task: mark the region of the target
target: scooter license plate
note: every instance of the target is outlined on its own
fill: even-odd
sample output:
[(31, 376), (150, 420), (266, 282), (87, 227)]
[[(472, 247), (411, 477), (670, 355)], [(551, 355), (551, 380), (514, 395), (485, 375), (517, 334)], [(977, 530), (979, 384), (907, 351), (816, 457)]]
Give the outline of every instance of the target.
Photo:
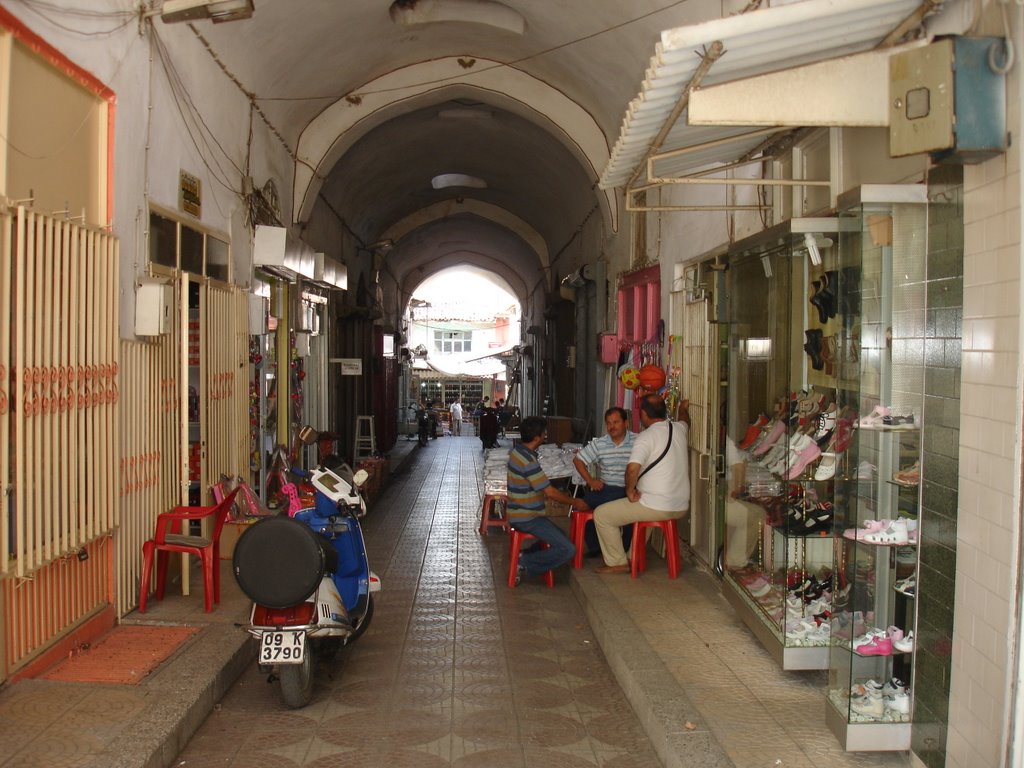
[(266, 631), (262, 634), (259, 655), (260, 663), (267, 664), (299, 664), (304, 661), (305, 647), (305, 633), (301, 631)]

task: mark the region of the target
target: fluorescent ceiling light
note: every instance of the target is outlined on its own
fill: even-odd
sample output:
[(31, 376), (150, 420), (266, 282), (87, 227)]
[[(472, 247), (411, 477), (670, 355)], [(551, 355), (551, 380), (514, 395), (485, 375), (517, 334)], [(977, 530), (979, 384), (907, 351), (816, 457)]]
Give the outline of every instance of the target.
[(216, 23), (246, 19), (250, 18), (254, 11), (254, 0), (164, 0), (160, 13), (162, 20), (166, 23), (185, 22), (198, 20), (209, 19)]
[(454, 174), (443, 174), (433, 177), (431, 184), (434, 189), (442, 189), (450, 187), (465, 187), (481, 189), (487, 189), (487, 184), (484, 180), (477, 177), (464, 174), (452, 173)]

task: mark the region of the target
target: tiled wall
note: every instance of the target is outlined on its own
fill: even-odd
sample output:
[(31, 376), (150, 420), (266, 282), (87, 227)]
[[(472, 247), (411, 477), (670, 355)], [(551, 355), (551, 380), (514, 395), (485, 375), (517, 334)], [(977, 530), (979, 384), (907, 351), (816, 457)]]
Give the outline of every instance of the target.
[[(1007, 153), (981, 164), (964, 167), (964, 293), (955, 602), (946, 766), (969, 768), (1003, 765), (1007, 748), (1012, 684), (1017, 672), (1014, 651), (1020, 633), (1015, 618), (1020, 528), (1020, 431), (1021, 393), (1018, 380), (1021, 358), (1019, 334), (1021, 298), (1020, 281), (1021, 243), (1020, 188), (1020, 64), (1008, 74), (1007, 122), (1013, 141)], [(980, 33), (1002, 34), (999, 11), (993, 3)], [(1019, 10), (1008, 14), (1015, 27), (1019, 24)], [(1019, 27), (1013, 32), (1019, 47), (1021, 37)]]
[(922, 458), (923, 476), (918, 593), (917, 650), (914, 675), (915, 705), (912, 749), (929, 768), (942, 768), (946, 763), (947, 722), (954, 625), (953, 610), (956, 558), (961, 359), (963, 308), (963, 171), (958, 165), (935, 168), (929, 175), (926, 317), (924, 331), (925, 371)]

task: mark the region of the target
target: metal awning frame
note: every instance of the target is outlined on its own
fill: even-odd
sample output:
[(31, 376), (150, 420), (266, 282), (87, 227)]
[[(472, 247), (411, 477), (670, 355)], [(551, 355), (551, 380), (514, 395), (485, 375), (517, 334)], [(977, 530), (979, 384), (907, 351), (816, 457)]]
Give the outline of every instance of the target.
[(747, 179), (741, 178), (705, 178), (708, 174), (725, 172), (756, 163), (763, 162), (771, 156), (752, 157), (725, 165), (703, 169), (681, 177), (659, 177), (654, 174), (654, 165), (658, 160), (676, 157), (737, 141), (787, 132), (784, 128), (770, 127), (651, 155), (646, 159), (646, 173), (649, 183), (636, 187), (628, 186), (626, 192), (626, 212), (710, 211), (753, 211), (772, 210), (770, 205), (720, 205), (652, 206), (635, 204), (635, 195), (667, 185), (755, 186), (759, 187), (782, 186), (790, 187), (801, 186), (829, 186), (833, 183), (829, 180), (786, 179), (772, 178)]
[[(771, 210), (771, 205), (711, 205), (659, 206), (637, 205), (635, 195), (667, 185), (699, 185), (772, 187), (831, 186), (832, 180), (782, 179), (704, 179), (708, 174), (725, 172), (754, 163), (770, 159), (772, 155), (763, 155), (697, 171), (678, 177), (662, 177), (654, 175), (654, 165), (658, 161), (763, 135), (767, 136), (792, 130), (775, 126), (688, 146), (662, 153), (658, 152), (674, 126), (688, 107), (691, 92), (701, 84), (714, 64), (725, 52), (725, 47), (721, 40), (715, 40), (701, 52), (701, 63), (680, 94), (675, 105), (646, 151), (645, 162), (639, 162), (625, 186), (626, 212), (704, 211), (748, 211)], [(876, 48), (890, 47), (941, 5), (942, 0), (920, 0), (919, 6), (877, 44)], [(648, 182), (640, 186), (633, 186), (645, 167)], [(758, 7), (752, 2), (744, 12)], [(652, 90), (647, 95), (648, 99), (657, 97)]]

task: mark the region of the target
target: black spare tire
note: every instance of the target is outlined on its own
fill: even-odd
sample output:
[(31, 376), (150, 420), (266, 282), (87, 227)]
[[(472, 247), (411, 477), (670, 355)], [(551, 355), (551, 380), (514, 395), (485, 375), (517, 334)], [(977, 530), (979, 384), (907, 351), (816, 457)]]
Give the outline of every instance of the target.
[(233, 556), (233, 571), (240, 588), (250, 599), (269, 608), (282, 609), (302, 602), (314, 592), (325, 573), (326, 557), (319, 536), (305, 524), (284, 516), (267, 517), (252, 526), (237, 541)]

